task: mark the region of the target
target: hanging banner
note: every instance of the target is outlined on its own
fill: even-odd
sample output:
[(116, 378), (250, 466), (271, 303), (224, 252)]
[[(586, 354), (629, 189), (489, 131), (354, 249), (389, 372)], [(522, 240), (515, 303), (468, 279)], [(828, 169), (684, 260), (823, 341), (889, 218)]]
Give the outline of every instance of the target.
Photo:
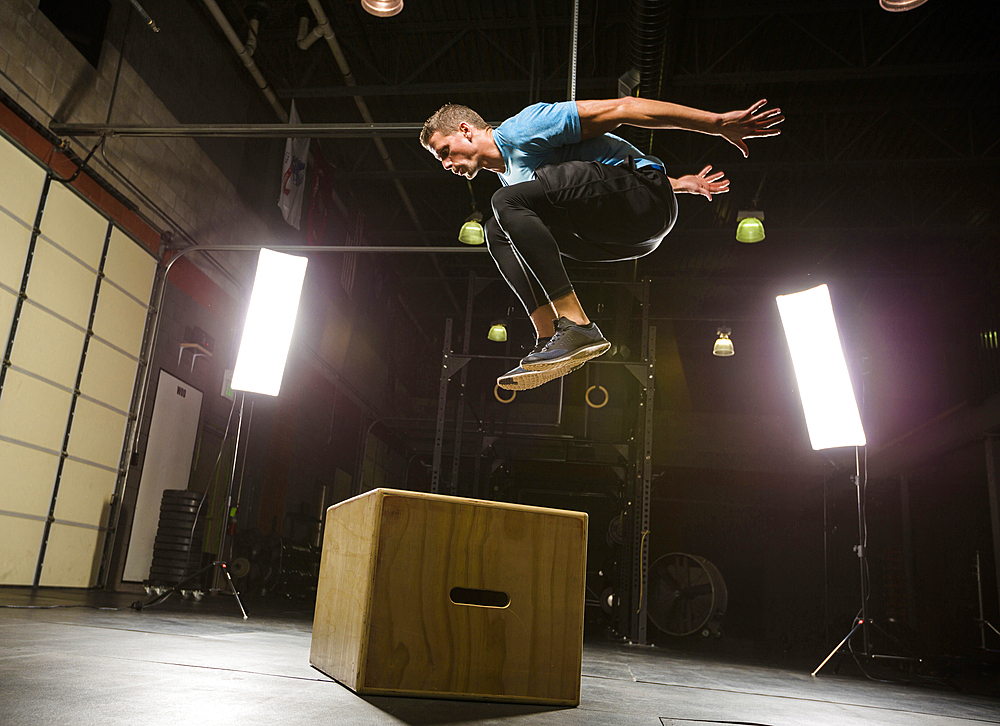
[[(287, 138), (284, 158), (282, 176), (282, 184), (278, 204), (287, 223), (295, 228), (300, 229), (302, 206), (305, 189), (306, 167), (310, 140), (306, 138)], [(289, 124), (300, 124), (300, 119), (293, 99), (289, 120)]]
[(318, 144), (313, 150), (313, 166), (306, 234), (306, 243), (310, 245), (324, 245), (333, 196), (334, 167), (326, 162)]

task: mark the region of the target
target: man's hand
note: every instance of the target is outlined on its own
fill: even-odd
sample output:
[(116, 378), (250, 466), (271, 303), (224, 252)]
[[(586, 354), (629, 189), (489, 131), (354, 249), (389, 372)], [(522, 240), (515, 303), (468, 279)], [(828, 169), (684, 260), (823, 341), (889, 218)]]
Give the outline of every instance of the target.
[(717, 133), (742, 151), (744, 158), (748, 157), (749, 150), (743, 140), (750, 138), (774, 136), (781, 134), (780, 129), (773, 128), (785, 119), (779, 108), (770, 109), (763, 111), (759, 111), (766, 103), (766, 99), (762, 99), (743, 111), (736, 111), (720, 114), (720, 129)]
[(670, 179), (672, 188), (675, 193), (690, 193), (702, 195), (711, 201), (713, 194), (720, 194), (728, 192), (730, 181), (724, 178), (724, 172), (709, 173), (713, 169), (709, 164), (696, 175), (686, 175), (676, 179)]

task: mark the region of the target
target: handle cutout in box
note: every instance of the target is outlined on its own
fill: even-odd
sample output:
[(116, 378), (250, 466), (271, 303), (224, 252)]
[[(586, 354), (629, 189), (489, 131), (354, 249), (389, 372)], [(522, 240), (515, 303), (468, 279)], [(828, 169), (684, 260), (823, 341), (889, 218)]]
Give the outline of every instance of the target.
[(455, 587), (450, 591), (451, 601), (455, 604), (481, 607), (504, 608), (508, 607), (510, 603), (510, 597), (504, 592), (490, 590)]

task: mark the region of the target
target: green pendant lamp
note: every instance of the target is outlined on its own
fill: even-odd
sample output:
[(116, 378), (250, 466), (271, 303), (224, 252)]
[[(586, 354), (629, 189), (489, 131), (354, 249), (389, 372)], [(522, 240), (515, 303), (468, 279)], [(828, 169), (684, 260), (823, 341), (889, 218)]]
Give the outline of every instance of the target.
[(480, 245), (485, 243), (485, 233), (482, 223), (483, 215), (477, 210), (475, 195), (471, 185), (471, 181), (467, 180), (472, 206), (472, 213), (467, 217), (460, 230), (458, 238), (461, 243), (469, 245)]
[(507, 338), (507, 333), (504, 320), (496, 320), (491, 325), (488, 335), (488, 340), (495, 342), (506, 342)]
[(764, 215), (761, 211), (747, 211), (739, 211), (737, 218), (738, 222), (736, 234), (736, 239), (742, 243), (756, 243), (762, 241), (765, 237), (764, 227), (763, 223)]
[(459, 241), (468, 245), (480, 245), (485, 243), (485, 233), (481, 221), (482, 215), (476, 212), (465, 221), (460, 230), (458, 237)]

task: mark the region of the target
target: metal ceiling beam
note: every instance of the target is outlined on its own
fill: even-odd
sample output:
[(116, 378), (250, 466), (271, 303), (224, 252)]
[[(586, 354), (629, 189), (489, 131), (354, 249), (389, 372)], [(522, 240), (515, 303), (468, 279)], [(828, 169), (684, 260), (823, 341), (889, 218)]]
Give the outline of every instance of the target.
[[(512, 18), (476, 19), (475, 26), (477, 30), (487, 32), (501, 30), (528, 30), (535, 26), (539, 28), (568, 28), (573, 20), (567, 14), (549, 18), (536, 18), (533, 11), (530, 18)], [(443, 21), (394, 23), (386, 25), (386, 37), (413, 35), (424, 37), (433, 37), (437, 35), (451, 35), (469, 29), (470, 23), (467, 19), (457, 21)], [(602, 27), (627, 22), (627, 10), (624, 5), (601, 9), (600, 20)], [(338, 36), (343, 39), (356, 38), (369, 39), (369, 32), (345, 27), (338, 30)], [(260, 35), (261, 39), (280, 40), (289, 38), (287, 31), (262, 31)]]
[[(712, 19), (757, 17), (770, 14), (779, 13), (788, 15), (827, 14), (838, 12), (849, 12), (856, 13), (865, 9), (854, 0), (844, 0), (840, 2), (829, 0), (822, 0), (818, 2), (807, 2), (800, 0), (790, 3), (785, 0), (762, 0), (756, 1), (744, 0), (736, 4), (728, 0), (700, 0), (696, 11), (700, 18)], [(872, 9), (878, 4), (872, 2)]]
[(137, 125), (77, 123), (51, 123), (50, 130), (58, 136), (90, 136), (171, 137), (238, 137), (271, 138), (372, 138), (386, 137), (416, 138), (422, 129), (423, 123), (354, 123), (332, 124), (181, 124), (157, 127)]
[[(995, 224), (971, 225), (923, 225), (914, 223), (895, 226), (832, 226), (814, 225), (804, 226), (793, 224), (769, 227), (775, 233), (796, 233), (834, 235), (844, 239), (855, 239), (862, 236), (871, 235), (893, 237), (904, 235), (908, 237), (935, 239), (948, 239), (952, 241), (970, 238), (990, 238), (1000, 235), (1000, 225)], [(713, 227), (675, 227), (671, 234), (671, 239), (683, 238), (712, 240), (717, 239), (720, 232), (727, 234), (735, 233), (735, 223)], [(377, 234), (402, 241), (418, 237), (418, 233), (412, 230), (388, 230), (378, 229)], [(423, 233), (428, 237), (455, 237), (454, 230), (427, 230)]]
[[(324, 98), (340, 98), (360, 94), (366, 96), (421, 96), (435, 94), (487, 94), (511, 92), (516, 93), (530, 90), (530, 78), (513, 80), (478, 82), (456, 82), (358, 86), (350, 88), (341, 86), (323, 86), (294, 89), (283, 89), (277, 92), (278, 97), (285, 99)], [(578, 79), (577, 88), (588, 90), (604, 90), (609, 91), (615, 87), (617, 79), (610, 77)], [(539, 82), (542, 90), (557, 91), (565, 89), (565, 81), (560, 79)]]
[[(725, 167), (726, 174), (731, 177), (767, 171), (787, 171), (829, 175), (836, 173), (853, 173), (864, 171), (869, 175), (875, 170), (906, 171), (931, 170), (945, 168), (950, 171), (963, 170), (982, 170), (995, 169), (1000, 163), (1000, 156), (955, 157), (924, 159), (879, 159), (792, 161), (771, 161), (758, 163), (735, 160), (732, 164), (718, 164), (719, 168)], [(436, 179), (444, 183), (454, 183), (454, 179), (441, 173), (441, 168), (436, 167), (416, 170), (397, 170), (391, 177), (405, 179)], [(345, 181), (386, 179), (390, 176), (387, 172), (379, 170), (338, 173), (338, 179)], [(702, 162), (693, 161), (671, 161), (668, 165), (672, 169), (689, 165), (696, 165)]]
[(866, 81), (882, 79), (915, 78), (962, 75), (996, 77), (1000, 72), (1000, 64), (951, 63), (947, 64), (929, 64), (858, 68), (806, 69), (790, 71), (756, 71), (732, 73), (691, 73), (674, 75), (670, 80), (672, 86), (732, 85), (790, 83), (824, 83), (832, 81)]

